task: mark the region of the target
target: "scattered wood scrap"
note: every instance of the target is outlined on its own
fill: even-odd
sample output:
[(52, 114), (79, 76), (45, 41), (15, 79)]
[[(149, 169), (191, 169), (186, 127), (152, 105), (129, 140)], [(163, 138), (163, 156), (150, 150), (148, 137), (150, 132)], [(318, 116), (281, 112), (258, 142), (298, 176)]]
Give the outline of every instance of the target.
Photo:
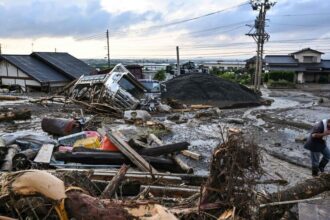
[(26, 109), (24, 110), (12, 110), (0, 111), (0, 122), (8, 121), (19, 120), (26, 120), (31, 119), (31, 111)]
[(107, 135), (110, 140), (115, 144), (120, 151), (124, 154), (139, 168), (143, 171), (148, 171), (152, 173), (153, 174), (157, 173), (158, 171), (155, 169), (133, 149), (123, 140), (121, 138), (122, 135), (118, 132), (108, 132)]
[(119, 170), (117, 174), (112, 179), (106, 187), (102, 193), (100, 197), (101, 198), (111, 198), (117, 190), (120, 184), (124, 179), (126, 173), (129, 167), (124, 164)]
[(20, 100), (23, 98), (16, 96), (2, 96), (1, 94), (0, 99), (0, 101), (13, 101)]

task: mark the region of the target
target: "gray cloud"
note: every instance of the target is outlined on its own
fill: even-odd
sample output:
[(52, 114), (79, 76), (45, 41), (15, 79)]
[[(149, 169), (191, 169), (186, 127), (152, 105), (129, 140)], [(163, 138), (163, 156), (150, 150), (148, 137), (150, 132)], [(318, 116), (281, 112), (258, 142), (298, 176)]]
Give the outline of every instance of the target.
[(159, 14), (151, 12), (146, 12), (142, 14), (136, 14), (133, 12), (127, 12), (117, 15), (112, 15), (101, 8), (99, 0), (78, 1), (70, 2), (59, 0), (49, 0), (45, 1), (41, 0), (33, 0), (31, 1), (22, 1), (21, 4), (13, 1), (4, 1), (4, 4), (0, 4), (0, 12), (1, 20), (0, 37), (5, 38), (33, 38), (49, 36), (69, 36), (80, 37), (92, 35), (96, 33), (104, 32), (107, 28), (119, 30), (127, 25), (132, 25), (150, 18), (159, 19)]

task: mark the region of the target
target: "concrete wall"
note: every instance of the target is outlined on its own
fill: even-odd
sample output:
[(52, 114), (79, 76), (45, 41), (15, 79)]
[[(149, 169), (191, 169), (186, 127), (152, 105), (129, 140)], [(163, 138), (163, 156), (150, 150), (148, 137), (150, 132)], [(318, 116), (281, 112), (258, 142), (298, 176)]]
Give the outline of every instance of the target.
[(312, 56), (316, 57), (316, 62), (319, 63), (321, 62), (321, 54), (313, 52), (307, 51), (305, 52), (303, 52), (298, 54), (294, 54), (294, 58), (298, 60), (298, 62), (303, 63), (304, 61), (303, 57), (306, 56)]
[(297, 74), (297, 83), (305, 83), (304, 74), (305, 73), (301, 72)]

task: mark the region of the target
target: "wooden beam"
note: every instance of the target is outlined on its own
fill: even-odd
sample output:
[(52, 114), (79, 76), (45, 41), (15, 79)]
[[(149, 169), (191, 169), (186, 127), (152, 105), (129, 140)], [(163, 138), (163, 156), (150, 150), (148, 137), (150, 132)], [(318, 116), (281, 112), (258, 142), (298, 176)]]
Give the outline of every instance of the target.
[(148, 171), (152, 173), (153, 174), (157, 173), (158, 171), (151, 166), (147, 161), (132, 148), (121, 138), (121, 133), (117, 131), (113, 132), (108, 132), (107, 135), (108, 137), (124, 155), (128, 157), (135, 165), (143, 171), (148, 172)]
[(187, 150), (185, 150), (181, 151), (182, 154), (186, 156), (195, 160), (200, 160), (202, 156), (199, 154), (198, 153)]
[[(180, 166), (181, 169), (187, 173), (192, 173), (194, 172), (192, 167), (190, 167), (179, 157), (177, 156), (179, 155), (172, 155), (172, 158), (178, 166)], [(156, 135), (152, 134), (151, 135), (150, 133), (149, 138), (153, 141), (158, 145), (160, 146), (163, 145), (163, 141), (160, 140)]]

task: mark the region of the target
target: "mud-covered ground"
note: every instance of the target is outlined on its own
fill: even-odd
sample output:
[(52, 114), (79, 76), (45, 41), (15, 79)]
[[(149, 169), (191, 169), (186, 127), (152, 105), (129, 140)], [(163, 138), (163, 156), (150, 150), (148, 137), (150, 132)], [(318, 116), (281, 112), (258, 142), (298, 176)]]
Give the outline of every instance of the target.
[[(271, 91), (266, 89), (262, 91), (264, 96), (275, 100), (271, 106), (265, 106), (250, 108), (220, 110), (216, 108), (207, 110), (201, 110), (193, 112), (177, 113), (154, 115), (154, 118), (165, 124), (171, 132), (161, 134), (162, 139), (166, 143), (185, 141), (190, 142), (189, 150), (197, 152), (202, 155), (202, 159), (198, 161), (193, 160), (183, 157), (189, 165), (193, 167), (196, 174), (207, 174), (212, 151), (221, 141), (221, 130), (225, 128), (239, 128), (245, 133), (247, 137), (258, 143), (262, 150), (264, 157), (263, 165), (266, 172), (265, 178), (275, 179), (280, 177), (289, 181), (289, 186), (295, 185), (299, 181), (311, 177), (309, 152), (304, 149), (302, 139), (308, 136), (308, 127), (322, 119), (329, 117), (330, 107), (330, 101), (327, 100), (328, 91), (316, 92), (311, 91), (307, 92), (296, 90), (277, 90)], [(51, 104), (45, 106), (29, 103), (28, 98), (25, 100), (0, 102), (0, 107), (19, 108), (27, 108), (31, 109), (33, 115), (31, 120), (6, 123), (0, 123), (0, 133), (8, 133), (16, 131), (29, 130), (42, 133), (40, 121), (44, 117), (62, 117), (67, 118), (79, 112), (79, 107), (71, 105)], [(129, 136), (146, 133), (146, 128), (125, 124), (124, 120), (108, 120), (103, 122), (109, 127), (120, 130), (125, 134)], [(276, 186), (268, 185), (264, 190), (274, 191), (281, 189)], [(319, 103), (321, 95), (323, 98), (323, 103)]]

